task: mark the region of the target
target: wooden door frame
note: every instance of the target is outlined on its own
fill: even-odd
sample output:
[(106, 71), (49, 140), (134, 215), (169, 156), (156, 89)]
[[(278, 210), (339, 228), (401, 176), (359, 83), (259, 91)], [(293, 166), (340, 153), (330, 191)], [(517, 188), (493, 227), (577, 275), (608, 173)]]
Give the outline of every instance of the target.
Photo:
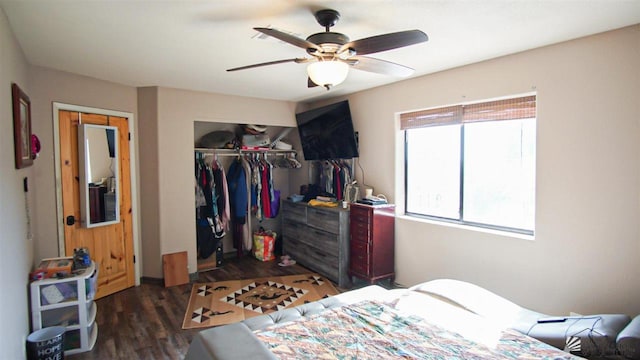
[(123, 117), (128, 119), (128, 124), (130, 136), (129, 150), (130, 155), (131, 204), (133, 213), (132, 220), (132, 228), (134, 255), (136, 260), (134, 264), (134, 270), (135, 286), (140, 286), (141, 270), (141, 258), (139, 255), (139, 219), (137, 167), (137, 162), (136, 151), (134, 117), (133, 113), (82, 106), (75, 105), (58, 102), (53, 102), (53, 123), (54, 145), (54, 163), (56, 194), (57, 231), (59, 250), (59, 256), (65, 256), (64, 217), (62, 201), (62, 189), (60, 147), (59, 118), (59, 111), (66, 111), (90, 113), (111, 116)]

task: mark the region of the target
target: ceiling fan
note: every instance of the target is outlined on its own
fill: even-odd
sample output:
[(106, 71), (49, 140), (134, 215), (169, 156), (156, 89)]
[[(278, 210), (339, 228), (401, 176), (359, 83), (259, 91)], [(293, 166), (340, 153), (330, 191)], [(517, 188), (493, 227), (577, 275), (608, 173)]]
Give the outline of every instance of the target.
[(366, 56), (365, 55), (403, 47), (427, 41), (428, 37), (425, 33), (419, 30), (410, 30), (384, 34), (351, 41), (347, 35), (329, 31), (339, 20), (340, 16), (338, 11), (330, 9), (318, 10), (314, 15), (318, 23), (325, 28), (325, 32), (313, 34), (305, 39), (300, 38), (278, 30), (270, 28), (256, 27), (255, 30), (285, 42), (304, 49), (310, 57), (288, 59), (272, 61), (228, 69), (227, 71), (235, 71), (290, 62), (299, 63), (309, 63), (307, 70), (308, 76), (308, 87), (323, 86), (328, 90), (332, 87), (344, 81), (348, 73), (349, 67), (360, 70), (394, 76), (403, 77), (411, 75), (415, 69), (399, 64)]

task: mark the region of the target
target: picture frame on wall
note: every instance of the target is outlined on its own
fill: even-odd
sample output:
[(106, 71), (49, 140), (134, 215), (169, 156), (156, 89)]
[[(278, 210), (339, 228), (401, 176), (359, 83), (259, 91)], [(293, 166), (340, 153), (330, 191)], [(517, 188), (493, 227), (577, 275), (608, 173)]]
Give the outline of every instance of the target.
[(14, 127), (15, 166), (18, 169), (24, 168), (33, 164), (33, 158), (31, 142), (31, 110), (29, 97), (21, 90), (17, 84), (13, 83), (12, 88), (13, 119)]

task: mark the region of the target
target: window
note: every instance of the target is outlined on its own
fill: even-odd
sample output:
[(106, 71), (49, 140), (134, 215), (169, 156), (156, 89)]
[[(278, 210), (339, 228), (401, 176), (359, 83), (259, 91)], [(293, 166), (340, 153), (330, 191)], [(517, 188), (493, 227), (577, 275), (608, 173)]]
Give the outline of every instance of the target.
[(425, 110), (401, 114), (401, 127), (405, 132), (405, 210), (408, 215), (424, 216), (447, 221), (533, 235), (534, 229), (535, 195), (536, 96), (528, 96), (519, 98)]

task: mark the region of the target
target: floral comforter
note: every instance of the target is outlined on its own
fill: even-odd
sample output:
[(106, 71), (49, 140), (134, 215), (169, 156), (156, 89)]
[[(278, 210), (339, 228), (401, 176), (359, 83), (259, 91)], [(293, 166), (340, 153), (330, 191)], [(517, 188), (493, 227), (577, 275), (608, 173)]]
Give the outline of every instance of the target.
[(284, 359), (466, 359), (581, 359), (572, 355), (511, 330), (502, 331), (500, 338), (491, 346), (474, 342), (456, 333), (430, 323), (420, 317), (403, 315), (388, 305), (374, 301), (365, 301), (353, 305), (332, 309), (299, 321), (287, 323), (256, 331), (255, 335), (278, 357)]

